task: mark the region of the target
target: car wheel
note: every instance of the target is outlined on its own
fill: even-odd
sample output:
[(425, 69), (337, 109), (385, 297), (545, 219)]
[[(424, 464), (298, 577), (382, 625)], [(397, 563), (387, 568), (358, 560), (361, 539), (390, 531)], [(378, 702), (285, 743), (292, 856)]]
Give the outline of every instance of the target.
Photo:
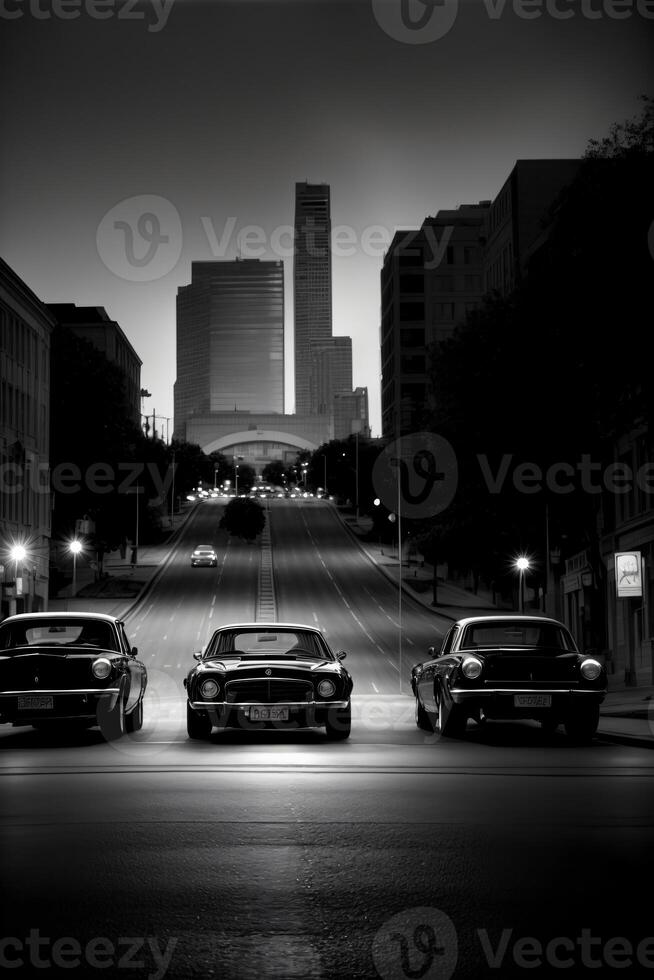
[(187, 701), (187, 731), (189, 739), (204, 740), (210, 738), (212, 726), (211, 720), (207, 712), (194, 710)]
[(331, 740), (343, 740), (349, 738), (351, 731), (351, 705), (344, 709), (333, 709), (329, 711), (326, 721), (325, 726), (327, 738)]
[(98, 710), (98, 723), (103, 735), (107, 741), (115, 741), (119, 739), (124, 735), (126, 730), (124, 703), (123, 697), (119, 695), (113, 707), (109, 708), (109, 699), (100, 702)]
[(437, 733), (445, 737), (456, 738), (461, 737), (465, 731), (467, 723), (467, 717), (458, 705), (452, 704), (449, 709), (445, 707), (442, 693), (439, 689), (436, 700), (438, 711), (438, 719), (434, 729)]
[(433, 734), (434, 729), (428, 714), (416, 696), (415, 709), (415, 719), (417, 727), (422, 730)]
[(571, 740), (580, 743), (586, 743), (590, 742), (596, 733), (599, 722), (599, 705), (594, 705), (591, 707), (587, 707), (577, 710), (574, 715), (570, 715), (565, 721), (565, 727), (566, 733)]
[(141, 698), (136, 706), (126, 717), (126, 731), (129, 733), (133, 733), (141, 730), (143, 725), (143, 699)]

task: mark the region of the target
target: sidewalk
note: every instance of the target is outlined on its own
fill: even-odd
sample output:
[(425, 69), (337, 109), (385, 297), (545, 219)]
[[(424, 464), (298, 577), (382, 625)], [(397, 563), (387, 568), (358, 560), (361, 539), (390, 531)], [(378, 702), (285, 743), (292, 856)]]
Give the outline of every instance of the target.
[(170, 557), (176, 540), (181, 529), (194, 515), (197, 503), (183, 503), (181, 512), (173, 516), (173, 525), (160, 543), (139, 546), (136, 565), (130, 563), (131, 551), (129, 545), (124, 558), (116, 551), (106, 554), (103, 563), (105, 577), (96, 581), (96, 573), (89, 560), (77, 560), (75, 597), (72, 596), (72, 582), (59, 592), (56, 598), (50, 597), (48, 610), (55, 611), (61, 610), (96, 611), (119, 617), (125, 617), (131, 609), (147, 591)]
[[(429, 564), (403, 561), (401, 568), (397, 552), (390, 546), (363, 539), (365, 531), (359, 528), (355, 517), (336, 506), (335, 510), (361, 548), (390, 580), (400, 585), (400, 572), (403, 591), (428, 609), (436, 616), (453, 621), (469, 616), (515, 611), (504, 606), (494, 604), (488, 596), (474, 594), (452, 583), (439, 579), (437, 583), (437, 605), (433, 606), (433, 568)], [(631, 744), (654, 746), (654, 686), (627, 687), (609, 675), (609, 691), (601, 707), (600, 732), (604, 736)]]

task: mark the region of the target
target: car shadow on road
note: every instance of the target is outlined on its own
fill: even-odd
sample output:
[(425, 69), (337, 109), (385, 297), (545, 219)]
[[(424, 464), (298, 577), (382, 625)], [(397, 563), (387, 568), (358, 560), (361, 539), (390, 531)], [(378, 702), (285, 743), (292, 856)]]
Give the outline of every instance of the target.
[(50, 723), (41, 728), (19, 727), (12, 729), (0, 738), (0, 750), (21, 748), (28, 749), (41, 749), (75, 747), (85, 747), (100, 744), (105, 744), (106, 740), (99, 728)]
[(562, 726), (553, 731), (545, 729), (536, 722), (530, 721), (517, 721), (505, 722), (497, 720), (487, 720), (480, 725), (470, 721), (462, 740), (481, 745), (504, 747), (534, 747), (541, 748), (554, 747), (558, 748), (571, 747), (579, 748), (581, 744), (585, 747), (598, 747), (602, 744), (598, 735), (592, 741), (584, 744), (570, 739)]

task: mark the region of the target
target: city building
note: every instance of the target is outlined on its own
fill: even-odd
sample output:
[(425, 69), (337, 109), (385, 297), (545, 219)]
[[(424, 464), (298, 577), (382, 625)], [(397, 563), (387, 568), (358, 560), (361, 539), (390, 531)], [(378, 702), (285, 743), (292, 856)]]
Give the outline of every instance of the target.
[(330, 187), (326, 184), (312, 184), (296, 183), (295, 196), (293, 285), (294, 283), (294, 328), (295, 412), (301, 415), (311, 413), (312, 345), (328, 342), (332, 336), (331, 222), (330, 205)]
[(325, 341), (313, 344), (311, 354), (310, 389), (310, 414), (325, 415), (334, 412), (334, 396), (352, 392), (352, 342), (350, 337), (337, 336)]
[(370, 434), (368, 400), (368, 387), (358, 387), (350, 393), (335, 394), (334, 399), (334, 439), (339, 440), (347, 439), (350, 435), (357, 434), (369, 438)]
[(196, 416), (227, 412), (284, 413), (284, 297), (283, 262), (252, 259), (235, 259), (222, 261), (192, 262), (191, 284), (179, 288), (177, 300), (177, 378), (174, 391), (174, 430), (176, 438), (185, 438), (185, 425)]
[(420, 229), (396, 232), (385, 256), (381, 276), (381, 383), (382, 434), (387, 440), (420, 429), (425, 425), (424, 414), (430, 400), (429, 369), (430, 347), (451, 336), (457, 324), (463, 321), (467, 313), (481, 302), (483, 291), (483, 242), (490, 201), (483, 201), (475, 205), (463, 205), (456, 209), (439, 211), (436, 216), (426, 218)]
[(518, 286), (526, 274), (529, 257), (546, 224), (548, 210), (554, 206), (559, 195), (574, 179), (582, 162), (578, 159), (559, 159), (539, 160), (517, 160), (504, 184), (490, 206), (484, 251), (484, 291), (508, 295)]
[(51, 501), (49, 467), (50, 389), (50, 343), (55, 321), (49, 310), (6, 263), (0, 259), (0, 462), (2, 485), (0, 496), (0, 553), (1, 613), (3, 618), (11, 613), (37, 611), (47, 609), (51, 526)]
[(59, 325), (68, 329), (77, 336), (88, 341), (106, 357), (108, 361), (121, 369), (125, 379), (127, 402), (129, 406), (131, 420), (140, 427), (141, 404), (140, 399), (142, 362), (119, 324), (111, 318), (102, 306), (82, 307), (72, 303), (60, 304), (48, 304), (49, 309)]

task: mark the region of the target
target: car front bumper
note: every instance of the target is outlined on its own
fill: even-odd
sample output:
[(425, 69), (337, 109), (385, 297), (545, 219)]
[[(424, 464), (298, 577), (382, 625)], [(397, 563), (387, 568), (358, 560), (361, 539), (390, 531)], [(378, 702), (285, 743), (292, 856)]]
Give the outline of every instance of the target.
[(118, 687), (103, 688), (64, 690), (59, 689), (41, 690), (10, 691), (0, 694), (0, 723), (11, 723), (18, 726), (53, 720), (95, 719), (101, 702), (108, 710), (112, 709), (120, 692)]
[[(318, 701), (264, 703), (260, 702), (225, 702), (189, 701), (190, 707), (197, 711), (206, 712), (215, 727), (251, 727), (255, 728), (270, 727), (289, 728), (305, 727), (310, 728), (323, 726), (334, 713), (348, 709), (351, 705), (348, 700), (326, 702)], [(288, 709), (288, 719), (283, 720), (272, 718), (266, 721), (251, 719), (251, 713), (255, 709)]]
[[(471, 711), (481, 708), (488, 718), (529, 718), (552, 714), (564, 716), (589, 706), (600, 705), (604, 700), (607, 691), (588, 688), (564, 688), (556, 687), (526, 688), (473, 688), (450, 688), (451, 700), (458, 705), (463, 705)], [(533, 699), (531, 704), (527, 703), (519, 704), (514, 700), (516, 696)], [(543, 704), (541, 700), (542, 696), (549, 698), (549, 704)]]

